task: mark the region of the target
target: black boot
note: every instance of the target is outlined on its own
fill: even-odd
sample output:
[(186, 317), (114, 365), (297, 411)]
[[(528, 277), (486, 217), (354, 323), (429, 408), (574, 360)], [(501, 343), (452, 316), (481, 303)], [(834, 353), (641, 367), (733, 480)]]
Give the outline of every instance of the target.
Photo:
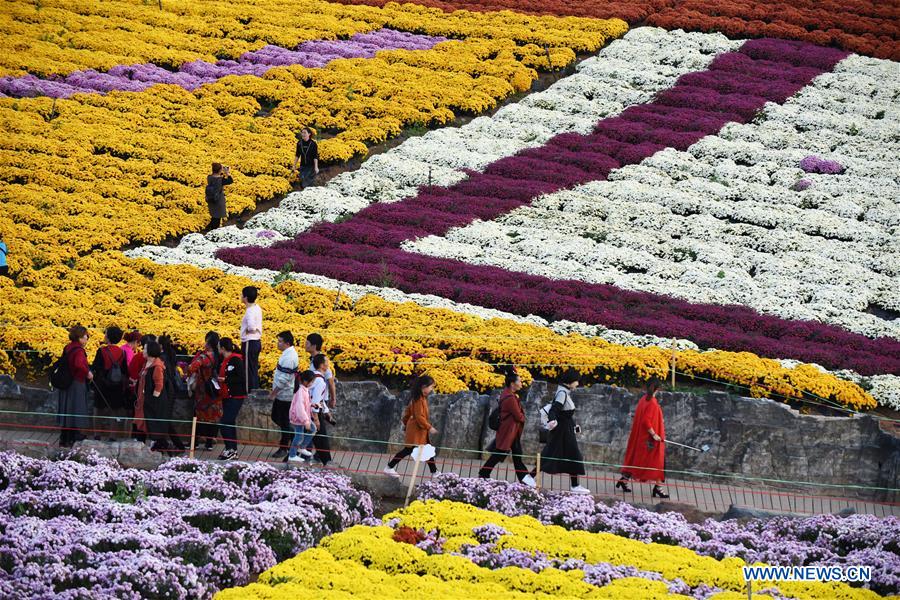
[(670, 497), (669, 494), (663, 492), (662, 488), (658, 485), (654, 485), (652, 492), (652, 497), (656, 497), (664, 499), (668, 499)]

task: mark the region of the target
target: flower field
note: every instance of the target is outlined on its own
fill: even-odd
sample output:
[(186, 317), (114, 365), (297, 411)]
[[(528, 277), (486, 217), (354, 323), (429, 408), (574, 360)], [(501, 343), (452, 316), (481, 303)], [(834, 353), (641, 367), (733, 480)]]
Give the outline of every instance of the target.
[[(741, 569), (746, 563), (739, 557), (712, 558), (682, 547), (638, 541), (614, 534), (570, 530), (554, 525), (546, 525), (529, 516), (512, 517), (450, 501), (415, 502), (410, 507), (385, 516), (385, 526), (358, 526), (325, 539), (320, 545), (274, 567), (260, 576), (258, 583), (217, 593), (217, 600), (236, 598), (289, 598), (310, 590), (324, 598), (346, 598), (361, 594), (374, 598), (401, 597), (413, 590), (424, 595), (445, 598), (495, 598), (556, 597), (579, 598), (669, 598), (735, 599), (747, 597)], [(876, 592), (839, 583), (760, 583), (753, 596), (783, 598), (881, 598)]]
[[(750, 395), (802, 399), (858, 410), (900, 406), (896, 230), (896, 86), (891, 77), (896, 39), (892, 9), (864, 2), (829, 9), (828, 28), (816, 29), (826, 8), (680, 1), (535, 3), (530, 0), (396, 3), (267, 2), (143, 4), (123, 1), (103, 3), (9, 2), (0, 20), (6, 50), (0, 62), (0, 117), (8, 134), (0, 144), (0, 226), (16, 285), (0, 280), (9, 307), (0, 330), (0, 370), (45, 368), (63, 345), (65, 328), (78, 321), (98, 331), (110, 323), (169, 334), (190, 350), (210, 327), (234, 335), (240, 287), (258, 280), (268, 330), (321, 331), (338, 369), (400, 379), (428, 368), (443, 392), (492, 388), (501, 380), (494, 365), (514, 362), (533, 376), (552, 377), (571, 364), (593, 380), (635, 384), (676, 367), (683, 375), (743, 386)], [(340, 165), (410, 127), (431, 128), (319, 186), (293, 193), (243, 226), (197, 234), (208, 223), (201, 188), (210, 161), (232, 165), (236, 178), (227, 195), (230, 215), (291, 190), (289, 166), (297, 129), (305, 124), (319, 131), (321, 162)], [(527, 93), (539, 72), (558, 71), (591, 54), (544, 92)], [(262, 371), (271, 371), (275, 345), (265, 339)], [(452, 128), (455, 117), (485, 114), (515, 96), (498, 111)], [(182, 235), (176, 248), (141, 246)], [(700, 13), (715, 25), (691, 25)]]
[(342, 530), (372, 516), (370, 496), (351, 487), (347, 478), (333, 473), (306, 471), (280, 471), (266, 465), (221, 465), (177, 459), (152, 472), (122, 469), (116, 463), (95, 455), (75, 456), (56, 461), (37, 460), (3, 452), (0, 469), (0, 596), (7, 598), (209, 598), (216, 590), (247, 583), (251, 578), (300, 551), (315, 545), (322, 537)]

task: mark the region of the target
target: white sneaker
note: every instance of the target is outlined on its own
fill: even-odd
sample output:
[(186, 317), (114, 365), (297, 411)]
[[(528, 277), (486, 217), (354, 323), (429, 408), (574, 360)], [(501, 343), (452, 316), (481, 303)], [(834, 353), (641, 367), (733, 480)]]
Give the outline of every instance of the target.
[(310, 451), (306, 449), (300, 449), (299, 454), (303, 456), (308, 458), (313, 456), (313, 452)]
[(536, 486), (536, 482), (534, 478), (529, 474), (527, 474), (521, 481), (522, 484), (527, 486), (528, 487), (535, 488)]
[(579, 485), (572, 487), (570, 491), (575, 494), (591, 494), (590, 490), (580, 485)]
[(443, 473), (439, 470), (437, 470), (430, 474), (433, 476), (437, 476), (442, 474)]
[(383, 471), (383, 473), (390, 476), (399, 478), (399, 474), (395, 469), (390, 467), (386, 467)]
[(237, 451), (232, 449), (226, 449), (219, 455), (219, 460), (231, 460), (237, 457)]
[(304, 460), (301, 456), (297, 455), (292, 456), (288, 457), (288, 462), (296, 463), (300, 463), (304, 462)]

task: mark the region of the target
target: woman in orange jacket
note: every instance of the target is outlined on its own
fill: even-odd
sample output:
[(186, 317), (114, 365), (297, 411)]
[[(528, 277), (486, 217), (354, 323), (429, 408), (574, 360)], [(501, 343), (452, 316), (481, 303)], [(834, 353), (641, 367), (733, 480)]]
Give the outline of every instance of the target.
[[(384, 473), (393, 476), (399, 476), (395, 468), (403, 458), (411, 455), (415, 447), (424, 445), (429, 443), (429, 435), (434, 435), (438, 433), (429, 421), (429, 411), (427, 399), (435, 386), (433, 378), (427, 375), (423, 375), (415, 379), (411, 387), (411, 400), (404, 413), (402, 420), (405, 431), (405, 447), (396, 454), (384, 469)], [(431, 473), (435, 475), (438, 471), (433, 456), (426, 461)]]

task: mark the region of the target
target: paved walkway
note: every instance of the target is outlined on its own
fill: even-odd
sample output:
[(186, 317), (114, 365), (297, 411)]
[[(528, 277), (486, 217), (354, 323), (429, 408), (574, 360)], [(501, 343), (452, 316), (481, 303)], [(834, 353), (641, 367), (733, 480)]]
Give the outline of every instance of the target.
[[(672, 498), (665, 501), (688, 505), (708, 513), (725, 513), (732, 504), (769, 511), (799, 514), (837, 513), (850, 508), (861, 514), (872, 514), (878, 516), (900, 516), (900, 498), (895, 494), (886, 502), (876, 502), (854, 498), (852, 489), (831, 489), (827, 496), (821, 489), (793, 490), (756, 486), (729, 484), (721, 480), (689, 480), (669, 479), (664, 487)], [(589, 469), (587, 476), (581, 478), (581, 484), (587, 487), (598, 497), (621, 499), (634, 504), (653, 505), (664, 501), (651, 497), (652, 484), (632, 484), (632, 492), (625, 494), (614, 488), (618, 475), (613, 472)], [(384, 476), (382, 471), (391, 455), (385, 454), (337, 450), (333, 452), (336, 466), (344, 471)], [(10, 449), (29, 446), (57, 446), (58, 434), (51, 430), (37, 432), (33, 431), (5, 429), (0, 431), (0, 437)], [(436, 459), (439, 471), (456, 473), (466, 477), (476, 477), (482, 462), (478, 460), (453, 458), (442, 459), (439, 455)], [(242, 445), (238, 460), (253, 462), (267, 462), (281, 466), (282, 461), (269, 458), (274, 448), (268, 445)], [(543, 474), (540, 481), (541, 488), (553, 490), (569, 490), (568, 476), (550, 476)], [(493, 478), (510, 481), (515, 481), (512, 462), (508, 459), (494, 470)], [(397, 469), (406, 484), (414, 466), (412, 459), (404, 459)], [(219, 444), (212, 452), (198, 451), (194, 457), (203, 460), (215, 460), (223, 447)], [(430, 478), (427, 468), (424, 464), (420, 466), (419, 478)], [(526, 461), (529, 467), (533, 467), (532, 461)]]

